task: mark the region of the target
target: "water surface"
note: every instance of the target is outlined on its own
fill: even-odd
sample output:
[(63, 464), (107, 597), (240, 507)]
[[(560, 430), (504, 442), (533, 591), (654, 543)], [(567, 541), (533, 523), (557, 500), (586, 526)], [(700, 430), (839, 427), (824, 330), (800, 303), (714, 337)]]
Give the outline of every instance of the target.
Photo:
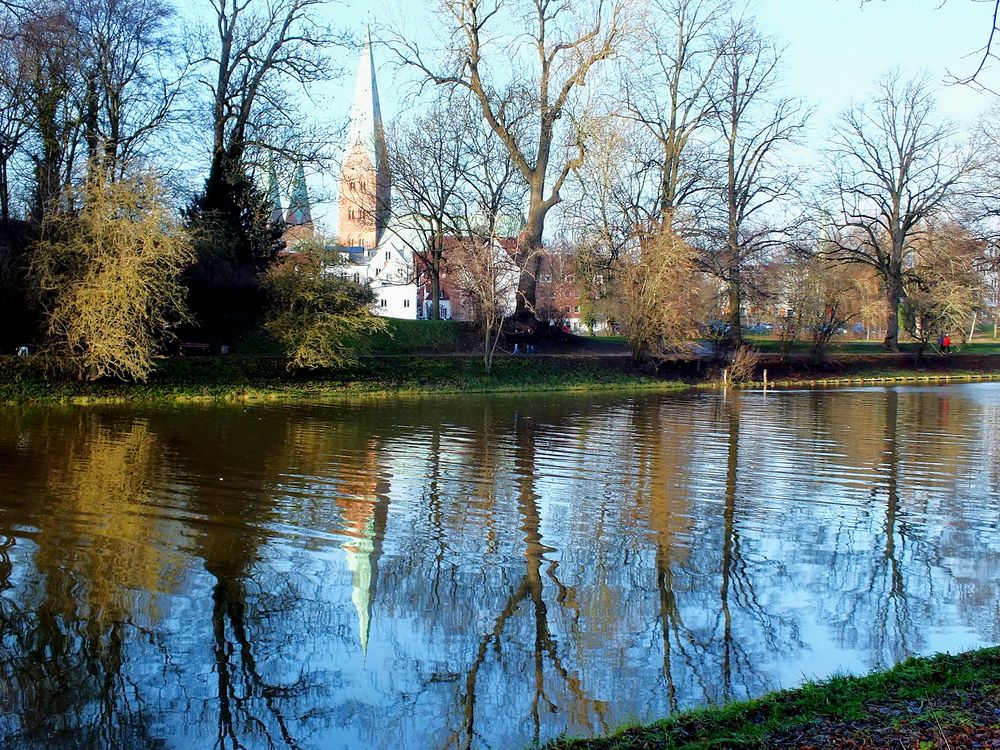
[(43, 408), (0, 410), (0, 747), (520, 748), (562, 733), (589, 734), (687, 707), (758, 694), (838, 671), (867, 671), (915, 654), (1000, 643), (1000, 385), (799, 392), (617, 396), (497, 396), (304, 405)]

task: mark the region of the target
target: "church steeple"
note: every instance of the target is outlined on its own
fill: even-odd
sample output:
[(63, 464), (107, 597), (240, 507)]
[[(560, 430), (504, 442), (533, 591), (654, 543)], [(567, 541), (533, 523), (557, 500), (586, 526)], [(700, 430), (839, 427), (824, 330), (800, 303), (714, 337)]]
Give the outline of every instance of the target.
[(293, 181), (290, 192), (289, 207), (285, 220), (288, 225), (295, 226), (311, 225), (312, 223), (308, 192), (306, 184), (303, 165), (301, 161), (297, 161)]
[(356, 145), (361, 145), (365, 150), (373, 166), (377, 169), (382, 165), (385, 153), (385, 139), (381, 115), (370, 30), (367, 29), (363, 48), (359, 60), (355, 85), (355, 91), (350, 113), (350, 120), (347, 139), (347, 150), (348, 154)]
[(359, 61), (340, 181), (338, 220), (340, 245), (371, 247), (376, 245), (388, 220), (390, 185), (385, 137), (381, 115), (370, 30), (367, 30)]

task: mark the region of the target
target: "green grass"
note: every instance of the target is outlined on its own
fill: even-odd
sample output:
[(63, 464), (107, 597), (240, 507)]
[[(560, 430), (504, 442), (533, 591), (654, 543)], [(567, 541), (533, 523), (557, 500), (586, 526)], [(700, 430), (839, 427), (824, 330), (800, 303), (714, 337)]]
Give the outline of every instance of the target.
[(364, 357), (354, 366), (334, 371), (288, 373), (281, 358), (232, 356), (224, 357), (165, 357), (146, 383), (126, 383), (117, 381), (77, 382), (65, 376), (47, 374), (39, 360), (0, 357), (0, 403), (121, 401), (126, 400), (203, 400), (306, 398), (393, 394), (615, 389), (677, 389), (689, 386), (679, 380), (666, 380), (634, 372), (622, 358), (505, 357), (496, 359), (494, 374), (484, 374), (481, 358), (464, 356), (418, 356)]
[(454, 321), (404, 320), (387, 318), (388, 328), (386, 332), (373, 335), (369, 343), (373, 353), (387, 354), (448, 353), (464, 352), (469, 349), (468, 342), (473, 333), (469, 324)]
[[(862, 677), (838, 676), (822, 682), (808, 684), (798, 689), (773, 693), (756, 700), (729, 703), (722, 706), (689, 711), (646, 726), (627, 729), (606, 738), (586, 739), (562, 738), (545, 746), (551, 750), (629, 750), (654, 747), (666, 750), (706, 750), (710, 748), (746, 749), (771, 747), (775, 738), (793, 730), (806, 732), (819, 723), (850, 722), (849, 731), (866, 728), (870, 731), (891, 730), (893, 725), (926, 723), (943, 726), (968, 726), (974, 722), (966, 707), (970, 701), (1000, 691), (1000, 647), (959, 655), (940, 655), (928, 658), (911, 658), (886, 671)], [(907, 710), (891, 714), (900, 701), (908, 703)], [(913, 714), (913, 706), (919, 706), (920, 713)], [(884, 710), (874, 712), (876, 703)]]

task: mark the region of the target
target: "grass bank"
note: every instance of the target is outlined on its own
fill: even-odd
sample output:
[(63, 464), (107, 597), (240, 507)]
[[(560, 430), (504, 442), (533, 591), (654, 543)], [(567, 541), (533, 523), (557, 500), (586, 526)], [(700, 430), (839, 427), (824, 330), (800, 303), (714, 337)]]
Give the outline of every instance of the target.
[[(581, 390), (672, 390), (695, 386), (716, 387), (721, 381), (723, 366), (708, 360), (687, 359), (664, 363), (656, 375), (635, 370), (628, 356), (615, 348), (605, 351), (579, 344), (554, 349), (552, 353), (534, 356), (496, 358), (494, 374), (483, 374), (481, 357), (445, 352), (414, 354), (403, 351), (385, 352), (363, 358), (357, 365), (340, 370), (288, 373), (282, 357), (262, 355), (164, 357), (146, 383), (127, 383), (110, 380), (83, 383), (48, 371), (40, 358), (0, 357), (0, 403), (60, 402), (75, 403), (144, 400), (256, 400), (433, 393)], [(760, 388), (764, 368), (768, 370), (769, 383), (776, 387), (801, 387), (1000, 379), (1000, 355), (980, 354), (914, 357), (906, 354), (839, 354), (817, 363), (801, 357), (763, 353), (754, 382), (741, 385)], [(432, 338), (457, 342), (457, 328), (442, 325)], [(432, 343), (425, 337), (413, 344), (425, 347)]]
[(0, 358), (0, 403), (60, 402), (65, 403), (111, 402), (141, 400), (257, 400), (430, 393), (637, 389), (678, 390), (689, 386), (679, 378), (657, 377), (635, 371), (625, 357), (576, 358), (559, 356), (507, 357), (497, 359), (494, 373), (486, 376), (479, 357), (440, 355), (427, 357), (400, 355), (363, 358), (357, 365), (341, 370), (288, 373), (281, 358), (232, 356), (220, 357), (165, 357), (146, 383), (127, 383), (111, 380), (81, 382), (45, 371), (44, 363), (36, 359)]
[(613, 736), (595, 739), (561, 739), (546, 746), (548, 750), (637, 750), (641, 749), (684, 750), (772, 748), (776, 750), (822, 748), (917, 750), (1000, 747), (1000, 647), (961, 654), (909, 659), (889, 670), (862, 677), (838, 677), (792, 690), (773, 693), (760, 699), (682, 713), (651, 725), (626, 729)]
[(819, 362), (812, 361), (806, 356), (784, 356), (763, 353), (754, 383), (744, 384), (751, 387), (760, 385), (763, 379), (763, 371), (767, 370), (769, 384), (780, 387), (830, 386), (987, 380), (1000, 379), (1000, 354), (967, 353), (947, 355), (927, 355), (918, 358), (911, 354), (882, 353), (875, 354), (837, 354)]

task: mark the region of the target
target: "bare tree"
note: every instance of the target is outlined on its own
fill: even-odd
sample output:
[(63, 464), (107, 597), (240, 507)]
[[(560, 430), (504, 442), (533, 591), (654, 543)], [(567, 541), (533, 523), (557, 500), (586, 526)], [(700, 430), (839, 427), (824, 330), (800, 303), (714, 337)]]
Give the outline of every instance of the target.
[(293, 129), (299, 124), (295, 109), (288, 96), (287, 84), (304, 85), (330, 76), (323, 50), (344, 40), (320, 23), (317, 16), (327, 0), (209, 0), (214, 14), (214, 26), (206, 41), (203, 71), (198, 80), (209, 90), (211, 100), (212, 158), (206, 193), (222, 190), (235, 171), (242, 169), (248, 147), (273, 142), (275, 128)]
[(179, 65), (179, 50), (171, 30), (174, 19), (174, 9), (163, 0), (74, 0), (73, 10), (81, 44), (81, 72), (85, 87), (82, 108), (89, 159), (95, 164), (100, 163), (111, 178), (121, 177), (123, 166), (142, 154), (152, 137), (165, 123), (183, 82), (184, 72)]
[(507, 149), (495, 136), (474, 107), (464, 106), (459, 110), (462, 114), (463, 141), (467, 152), (466, 169), (460, 197), (462, 208), (463, 233), (489, 239), (509, 239), (523, 228), (523, 207), (528, 188)]
[(711, 198), (704, 217), (701, 266), (723, 283), (729, 311), (729, 340), (734, 346), (742, 343), (742, 309), (746, 297), (749, 266), (788, 240), (800, 219), (784, 215), (782, 201), (794, 195), (798, 180), (798, 173), (780, 160), (780, 150), (800, 137), (808, 115), (798, 100), (774, 96), (782, 57), (773, 42), (762, 35), (748, 19), (734, 19), (726, 30), (717, 68), (719, 87), (712, 97), (711, 122), (720, 138), (720, 167), (711, 184)]
[(484, 371), (488, 374), (492, 372), (494, 355), (501, 335), (504, 320), (514, 313), (518, 289), (518, 282), (522, 274), (517, 255), (510, 253), (497, 242), (477, 236), (467, 236), (450, 248), (448, 264), (450, 268), (458, 274), (463, 296), (463, 305), (472, 312), (473, 319), (479, 324), (483, 337), (483, 353)]
[(711, 88), (717, 81), (716, 70), (725, 46), (717, 31), (728, 10), (728, 0), (652, 0), (648, 7), (643, 32), (639, 37), (641, 55), (623, 61), (627, 115), (645, 126), (659, 144), (659, 154), (654, 158), (660, 176), (656, 197), (660, 223), (672, 226), (675, 212), (702, 188), (705, 178), (702, 161), (691, 153), (698, 149), (691, 139), (711, 113)]
[(984, 244), (969, 234), (963, 227), (954, 224), (939, 226), (929, 221), (928, 227), (914, 243), (913, 268), (908, 270), (909, 283), (902, 316), (907, 330), (917, 342), (919, 355), (943, 333), (967, 339), (966, 331), (987, 298), (986, 280), (981, 271)]
[(884, 346), (898, 352), (898, 309), (904, 294), (904, 274), (909, 262), (913, 240), (920, 235), (927, 221), (951, 207), (959, 194), (959, 188), (974, 166), (972, 156), (955, 145), (955, 126), (938, 118), (928, 79), (905, 80), (897, 71), (882, 76), (870, 101), (855, 106), (843, 114), (833, 133), (829, 155), (834, 205), (829, 218), (832, 228), (828, 254), (836, 260), (870, 265), (882, 276), (885, 304), (886, 333)]
[(465, 139), (465, 112), (460, 102), (447, 94), (435, 100), (426, 113), (406, 125), (397, 126), (390, 139), (393, 146), (389, 153), (389, 167), (395, 194), (392, 210), (396, 234), (407, 243), (415, 258), (416, 273), (426, 273), (431, 285), (431, 319), (440, 320), (441, 278), (446, 240), (462, 230), (458, 217), (464, 214), (459, 196), (468, 171), (470, 158)]
[(14, 48), (23, 81), (24, 110), (28, 115), (29, 128), (24, 147), (33, 171), (31, 206), (33, 217), (39, 222), (60, 199), (73, 195), (66, 191), (78, 162), (77, 153), (80, 140), (81, 103), (83, 98), (79, 68), (80, 55), (79, 40), (68, 5), (42, 6), (39, 11), (26, 16), (19, 26)]
[[(28, 80), (16, 50), (15, 44), (5, 44), (0, 47), (0, 222), (7, 223), (11, 218), (11, 205), (12, 189), (10, 177), (10, 168), (12, 160), (20, 148), (29, 130), (30, 122), (27, 104)], [(0, 19), (0, 26), (4, 33), (14, 35), (18, 25), (10, 18)]]
[(478, 104), (487, 123), (505, 147), (529, 189), (527, 222), (518, 239), (518, 264), (523, 270), (518, 289), (517, 316), (534, 320), (536, 276), (546, 214), (562, 200), (561, 191), (571, 171), (583, 161), (586, 147), (581, 125), (585, 118), (576, 96), (596, 65), (612, 57), (625, 34), (624, 2), (597, 0), (582, 9), (560, 0), (527, 0), (507, 4), (499, 0), (445, 0), (441, 7), (449, 45), (440, 64), (430, 61), (418, 44), (399, 32), (392, 41), (402, 62), (419, 70), (429, 82), (467, 90)]
[(588, 137), (591, 147), (584, 162), (573, 171), (575, 194), (568, 206), (568, 226), (577, 249), (586, 248), (592, 272), (610, 274), (623, 252), (633, 245), (637, 234), (646, 227), (660, 222), (659, 196), (662, 184), (658, 161), (659, 141), (646, 128), (629, 118), (612, 115), (605, 118), (591, 119)]

